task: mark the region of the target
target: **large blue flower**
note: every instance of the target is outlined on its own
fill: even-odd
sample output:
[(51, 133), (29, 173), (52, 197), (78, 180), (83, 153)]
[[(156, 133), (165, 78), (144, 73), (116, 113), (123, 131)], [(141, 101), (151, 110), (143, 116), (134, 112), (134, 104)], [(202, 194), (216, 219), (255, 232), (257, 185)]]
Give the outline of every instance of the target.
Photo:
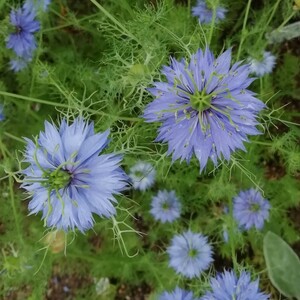
[(262, 229), (264, 225), (264, 221), (268, 219), (269, 215), (270, 206), (269, 201), (263, 198), (260, 192), (252, 188), (246, 191), (242, 191), (234, 198), (233, 207), (233, 214), (240, 227), (248, 230), (253, 227), (257, 229)]
[[(211, 7), (210, 3), (204, 0), (197, 0), (197, 5), (192, 8), (192, 15), (199, 18), (199, 22), (202, 23), (207, 24), (211, 23), (213, 16), (213, 7)], [(225, 14), (227, 11), (225, 8), (221, 7), (217, 7), (216, 10), (216, 20), (217, 22), (225, 18)]]
[(117, 213), (113, 204), (116, 200), (113, 195), (123, 190), (126, 185), (127, 176), (119, 166), (121, 161), (122, 157), (114, 154), (98, 154), (107, 146), (109, 131), (95, 134), (93, 123), (88, 124), (78, 117), (71, 126), (64, 119), (58, 129), (52, 124), (45, 122), (45, 132), (40, 132), (39, 137), (34, 141), (27, 139), (27, 146), (24, 160), (30, 164), (28, 168), (23, 171), (25, 175), (23, 186), (33, 197), (29, 204), (29, 209), (32, 215), (42, 211), (46, 226), (66, 230), (78, 228), (82, 232), (92, 227), (94, 222), (92, 213), (108, 218)]
[(168, 247), (167, 251), (170, 257), (169, 265), (174, 268), (177, 273), (187, 277), (192, 278), (200, 275), (203, 271), (207, 270), (209, 266), (213, 260), (212, 255), (212, 251), (211, 246), (207, 243), (207, 238), (201, 234), (190, 232), (192, 231), (187, 231), (180, 235), (174, 236), (171, 242), (171, 246)]
[(194, 298), (193, 293), (179, 288), (180, 287), (176, 287), (174, 291), (170, 292), (164, 292), (159, 296), (159, 300), (194, 300)]
[(151, 209), (150, 211), (154, 218), (164, 223), (168, 222), (172, 222), (180, 217), (181, 208), (181, 204), (176, 196), (175, 191), (171, 191), (169, 192), (165, 190), (161, 190), (163, 191), (159, 191), (157, 195), (152, 198)]
[(212, 291), (205, 294), (200, 300), (254, 300), (265, 300), (269, 299), (269, 296), (259, 291), (259, 280), (251, 281), (251, 277), (249, 273), (242, 272), (238, 279), (236, 275), (233, 271), (225, 271), (225, 272), (216, 276), (216, 278), (211, 278), (211, 287)]
[(261, 101), (255, 98), (255, 94), (246, 89), (254, 79), (248, 78), (250, 70), (248, 65), (243, 65), (239, 62), (230, 67), (231, 59), (231, 49), (225, 52), (216, 59), (210, 50), (203, 51), (199, 50), (191, 58), (189, 63), (185, 60), (178, 61), (172, 57), (170, 67), (165, 66), (162, 73), (166, 76), (167, 82), (154, 82), (155, 87), (148, 90), (157, 98), (145, 108), (144, 117), (147, 122), (162, 122), (156, 141), (168, 142), (168, 154), (172, 154), (173, 161), (179, 159), (189, 161), (194, 153), (200, 163), (200, 171), (206, 166), (209, 158), (217, 165), (217, 158), (230, 159), (231, 152), (240, 149), (245, 150), (243, 142), (248, 140), (247, 135), (255, 135), (260, 134), (256, 127), (258, 123), (256, 119), (257, 115), (265, 106)]
[(30, 8), (23, 4), (23, 7), (16, 10), (12, 10), (10, 14), (10, 22), (13, 26), (15, 28), (15, 32), (9, 35), (7, 41), (7, 49), (13, 49), (17, 56), (22, 57), (27, 56), (31, 56), (33, 51), (36, 47), (36, 43), (35, 38), (33, 34), (39, 30), (40, 26), (39, 22), (35, 20), (36, 16), (36, 11)]

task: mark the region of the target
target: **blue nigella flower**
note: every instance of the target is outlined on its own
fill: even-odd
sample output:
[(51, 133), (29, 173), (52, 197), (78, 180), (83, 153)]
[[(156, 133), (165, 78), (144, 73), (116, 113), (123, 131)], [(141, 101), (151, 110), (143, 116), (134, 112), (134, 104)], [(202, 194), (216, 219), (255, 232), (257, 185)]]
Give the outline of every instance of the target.
[(209, 158), (217, 165), (217, 158), (224, 158), (228, 161), (232, 152), (238, 149), (246, 150), (242, 142), (248, 141), (247, 135), (256, 135), (260, 132), (255, 128), (258, 123), (256, 119), (257, 115), (265, 106), (261, 101), (255, 98), (255, 94), (246, 89), (254, 79), (248, 78), (250, 72), (249, 65), (242, 65), (239, 61), (230, 68), (231, 58), (231, 49), (225, 52), (216, 59), (210, 50), (206, 49), (205, 51), (199, 50), (191, 58), (189, 63), (185, 60), (178, 61), (172, 57), (170, 67), (164, 66), (162, 73), (166, 76), (167, 82), (154, 82), (155, 87), (147, 89), (157, 98), (145, 108), (144, 117), (147, 122), (162, 122), (156, 141), (168, 142), (168, 154), (172, 154), (173, 161), (179, 159), (189, 161), (194, 153), (200, 163), (200, 172), (206, 165)]
[(200, 275), (203, 271), (207, 270), (209, 266), (213, 260), (212, 255), (212, 251), (211, 247), (208, 243), (207, 238), (201, 234), (190, 232), (192, 231), (187, 231), (182, 234), (174, 236), (171, 242), (171, 246), (168, 247), (167, 251), (170, 257), (169, 265), (174, 268), (177, 273), (187, 277), (192, 278)]
[(4, 105), (0, 104), (0, 121), (3, 121), (5, 118), (3, 111), (3, 106)]
[(153, 216), (156, 220), (160, 221), (163, 223), (169, 222), (173, 222), (175, 220), (180, 217), (181, 205), (177, 197), (176, 196), (175, 191), (171, 191), (169, 192), (165, 190), (161, 191), (159, 191), (157, 195), (152, 198), (151, 209), (150, 211)]
[(14, 72), (18, 72), (22, 70), (27, 67), (28, 63), (31, 62), (32, 58), (31, 56), (26, 56), (22, 57), (16, 57), (15, 59), (11, 59), (9, 65), (10, 63), (10, 69), (14, 71)]
[(234, 299), (239, 300), (265, 300), (269, 299), (269, 296), (265, 294), (260, 292), (259, 287), (259, 280), (251, 281), (251, 277), (249, 273), (243, 271), (238, 279), (236, 275), (233, 271), (224, 271), (224, 273), (218, 275), (214, 278), (211, 279), (211, 287), (212, 291), (205, 294), (200, 300), (230, 300)]
[(129, 176), (131, 180), (131, 182), (134, 188), (139, 190), (144, 191), (150, 187), (154, 184), (156, 172), (152, 165), (151, 164), (146, 162), (140, 161), (130, 168), (130, 171)]
[(27, 56), (31, 56), (33, 51), (36, 47), (36, 43), (35, 38), (33, 34), (39, 30), (40, 26), (39, 22), (35, 20), (36, 16), (35, 10), (30, 10), (25, 4), (23, 7), (16, 10), (12, 10), (10, 14), (10, 23), (15, 27), (15, 32), (9, 35), (7, 42), (7, 49), (13, 49), (17, 56), (23, 57)]
[(271, 73), (276, 63), (276, 58), (275, 56), (271, 54), (271, 52), (264, 51), (262, 59), (254, 59), (256, 58), (249, 59), (250, 66), (251, 70), (251, 72), (255, 74), (256, 76), (261, 77), (267, 74)]
[(195, 300), (192, 292), (187, 291), (179, 288), (180, 287), (176, 287), (174, 291), (170, 292), (164, 292), (159, 296), (159, 300)]
[(118, 194), (125, 188), (127, 177), (120, 167), (121, 156), (113, 154), (99, 154), (108, 144), (109, 131), (95, 134), (93, 123), (88, 124), (82, 118), (77, 118), (71, 126), (64, 119), (58, 128), (48, 122), (45, 122), (45, 131), (40, 133), (38, 138), (34, 141), (26, 139), (27, 143), (25, 159), (30, 165), (22, 172), (25, 176), (23, 186), (33, 197), (28, 206), (32, 215), (42, 211), (42, 217), (48, 227), (55, 227), (66, 231), (77, 228), (82, 232), (92, 227), (94, 222), (92, 213), (109, 218), (115, 214), (116, 210), (113, 205), (116, 201), (113, 194)]
[(30, 9), (33, 10), (33, 9), (38, 10), (43, 10), (41, 11), (46, 12), (51, 2), (51, 0), (26, 0), (25, 4), (24, 2), (24, 7), (30, 10)]
[(257, 229), (262, 229), (264, 225), (264, 221), (268, 219), (269, 215), (270, 206), (269, 201), (263, 198), (260, 192), (252, 188), (245, 191), (241, 191), (233, 200), (233, 214), (240, 227), (248, 230), (252, 227), (255, 227)]
[[(192, 8), (192, 15), (199, 18), (199, 23), (203, 24), (201, 23), (207, 24), (211, 23), (213, 16), (213, 9), (212, 5), (208, 2), (204, 0), (198, 0), (196, 6)], [(227, 11), (225, 8), (221, 7), (217, 7), (216, 10), (216, 22), (225, 18), (225, 14)]]

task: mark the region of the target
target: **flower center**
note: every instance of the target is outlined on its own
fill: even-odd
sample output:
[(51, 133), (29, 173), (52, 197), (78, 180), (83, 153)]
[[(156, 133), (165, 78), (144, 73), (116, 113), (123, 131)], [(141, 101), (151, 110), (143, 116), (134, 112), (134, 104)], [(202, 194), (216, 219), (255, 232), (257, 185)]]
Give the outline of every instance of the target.
[(258, 212), (260, 209), (260, 205), (256, 203), (252, 203), (254, 204), (251, 204), (250, 209), (252, 212)]
[(23, 31), (23, 28), (20, 26), (16, 26), (16, 33), (19, 34)]
[(54, 190), (58, 190), (65, 187), (70, 183), (71, 175), (65, 170), (59, 169), (57, 169), (55, 170), (44, 175), (44, 176), (47, 180), (46, 182), (47, 186), (51, 186), (49, 187)]
[(196, 257), (198, 255), (198, 251), (195, 249), (190, 249), (188, 253), (188, 256), (192, 258)]
[(208, 95), (202, 92), (198, 91), (194, 94), (195, 95), (190, 96), (190, 101), (192, 108), (200, 112), (210, 108), (212, 99), (213, 96), (209, 94)]
[(145, 176), (145, 174), (141, 171), (135, 171), (135, 173), (134, 173), (136, 177), (140, 178), (144, 178)]
[(170, 207), (169, 207), (168, 203), (164, 202), (162, 205), (162, 209), (166, 211), (167, 209), (168, 211)]

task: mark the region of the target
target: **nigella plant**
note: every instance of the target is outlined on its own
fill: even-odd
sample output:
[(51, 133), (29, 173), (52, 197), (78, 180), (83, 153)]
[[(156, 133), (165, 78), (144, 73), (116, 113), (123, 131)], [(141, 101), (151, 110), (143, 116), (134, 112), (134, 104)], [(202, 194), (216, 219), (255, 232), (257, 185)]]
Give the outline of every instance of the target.
[(212, 250), (210, 245), (207, 240), (207, 237), (202, 235), (198, 233), (194, 233), (190, 231), (187, 231), (182, 234), (174, 236), (171, 242), (171, 246), (168, 247), (167, 251), (170, 257), (169, 265), (174, 268), (177, 273), (189, 278), (193, 278), (198, 276), (204, 271), (208, 269), (213, 260), (212, 255)]
[(175, 193), (175, 191), (171, 191), (164, 190), (160, 191), (159, 191), (157, 195), (152, 198), (151, 209), (150, 211), (153, 216), (156, 220), (163, 222), (161, 223), (172, 222), (180, 217), (181, 206), (180, 202)]
[(256, 119), (258, 114), (266, 105), (256, 98), (254, 93), (246, 89), (254, 79), (249, 78), (250, 69), (248, 64), (236, 63), (231, 66), (231, 49), (215, 58), (210, 50), (198, 50), (196, 54), (192, 55), (189, 62), (184, 59), (180, 61), (172, 58), (170, 67), (164, 65), (162, 73), (166, 76), (167, 82), (154, 82), (154, 87), (147, 90), (157, 98), (145, 108), (144, 115), (146, 122), (162, 122), (156, 141), (168, 142), (168, 154), (172, 154), (173, 161), (179, 159), (189, 162), (194, 153), (200, 163), (200, 172), (204, 169), (207, 164), (209, 157), (216, 167), (217, 158), (229, 161), (232, 152), (241, 149), (245, 151), (244, 142), (248, 140), (248, 135), (256, 135), (260, 133), (256, 127), (259, 123)]
[(138, 189), (139, 190), (144, 191), (149, 188), (154, 184), (156, 172), (152, 165), (149, 163), (141, 161), (138, 161), (134, 166), (130, 168), (130, 172), (129, 174), (130, 180), (134, 189)]
[(265, 220), (267, 220), (269, 216), (270, 204), (268, 200), (263, 198), (260, 192), (255, 189), (251, 188), (251, 189), (240, 192), (233, 200), (233, 213), (234, 217), (241, 228), (248, 230), (254, 227), (259, 230), (263, 228)]
[(249, 60), (251, 71), (253, 73), (257, 76), (260, 77), (265, 76), (263, 75), (267, 74), (271, 73), (274, 67), (276, 62), (276, 58), (275, 56), (271, 54), (271, 52), (264, 51), (262, 56), (261, 59), (252, 58), (250, 59)]
[[(212, 22), (214, 8), (213, 8), (212, 4), (210, 4), (209, 0), (197, 0), (197, 5), (192, 8), (192, 15), (199, 18), (199, 23), (208, 24)], [(220, 21), (218, 20), (223, 20), (227, 11), (225, 8), (221, 7), (216, 7), (215, 18), (216, 22)]]
[(108, 144), (109, 131), (95, 134), (93, 123), (87, 123), (82, 118), (78, 118), (70, 125), (63, 119), (59, 128), (45, 121), (45, 131), (40, 133), (38, 138), (34, 141), (26, 139), (27, 143), (25, 155), (25, 162), (29, 163), (29, 167), (22, 171), (25, 176), (22, 187), (32, 195), (32, 199), (29, 203), (29, 208), (31, 215), (42, 211), (42, 217), (45, 221), (45, 225), (66, 231), (78, 228), (82, 233), (92, 227), (94, 222), (93, 213), (103, 217), (112, 217), (117, 212), (113, 204), (117, 202), (113, 194), (118, 194), (126, 187), (127, 176), (120, 167), (122, 156), (114, 154), (99, 154)]
[(164, 292), (159, 296), (158, 300), (194, 300), (194, 298), (193, 293), (182, 289), (178, 287), (176, 287), (174, 291), (170, 292)]
[(228, 300), (235, 299), (240, 300), (244, 299), (255, 300), (268, 300), (269, 296), (264, 293), (260, 292), (259, 287), (259, 280), (251, 281), (251, 277), (249, 273), (243, 271), (239, 277), (232, 271), (225, 271), (221, 274), (218, 274), (216, 277), (211, 279), (211, 291), (207, 292), (200, 300)]

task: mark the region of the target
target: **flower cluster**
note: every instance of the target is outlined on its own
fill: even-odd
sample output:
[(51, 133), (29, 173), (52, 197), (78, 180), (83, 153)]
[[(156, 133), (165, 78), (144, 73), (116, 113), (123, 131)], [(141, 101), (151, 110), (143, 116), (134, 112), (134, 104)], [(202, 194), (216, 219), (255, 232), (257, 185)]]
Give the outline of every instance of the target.
[(263, 198), (260, 192), (252, 188), (245, 191), (241, 191), (233, 200), (233, 213), (234, 217), (238, 223), (241, 228), (248, 230), (253, 227), (257, 229), (262, 229), (264, 225), (264, 221), (268, 219), (269, 215), (270, 206), (269, 201)]
[(153, 216), (156, 220), (163, 222), (161, 223), (172, 222), (180, 217), (181, 205), (177, 197), (176, 196), (175, 191), (171, 191), (169, 192), (165, 190), (161, 191), (159, 191), (157, 195), (152, 198), (151, 209), (150, 211)]
[(168, 247), (167, 251), (170, 257), (169, 265), (174, 268), (177, 273), (189, 278), (193, 278), (198, 276), (204, 271), (208, 269), (213, 260), (212, 255), (212, 251), (211, 247), (208, 243), (207, 238), (201, 234), (197, 233), (194, 233), (190, 231), (187, 231), (182, 234), (174, 236), (171, 242), (171, 246)]
[(113, 205), (116, 201), (113, 194), (117, 194), (125, 188), (127, 177), (120, 167), (121, 156), (113, 154), (99, 154), (108, 144), (109, 130), (95, 135), (93, 123), (88, 124), (78, 117), (71, 126), (64, 119), (58, 129), (52, 124), (45, 122), (45, 132), (40, 132), (38, 139), (34, 141), (27, 139), (27, 146), (24, 160), (31, 165), (22, 172), (25, 176), (22, 187), (32, 195), (32, 199), (29, 204), (29, 209), (32, 215), (42, 211), (42, 217), (48, 227), (53, 227), (67, 231), (77, 228), (83, 232), (92, 227), (94, 222), (93, 213), (108, 218), (114, 215), (116, 211)]
[(269, 299), (269, 296), (259, 291), (259, 280), (251, 281), (251, 275), (246, 272), (242, 272), (239, 279), (233, 271), (225, 271), (221, 274), (218, 274), (216, 277), (211, 279), (211, 287), (212, 291), (207, 292), (200, 300), (229, 300), (233, 299), (242, 300), (242, 299), (265, 300)]
[(200, 163), (200, 172), (204, 169), (207, 164), (209, 157), (216, 166), (217, 158), (229, 160), (232, 152), (238, 149), (246, 150), (242, 142), (248, 141), (247, 135), (256, 135), (260, 133), (255, 126), (259, 124), (256, 119), (258, 114), (265, 106), (261, 101), (255, 98), (255, 94), (246, 89), (254, 79), (248, 78), (250, 71), (249, 65), (242, 65), (240, 61), (231, 66), (231, 49), (225, 52), (216, 59), (210, 50), (203, 51), (199, 49), (196, 54), (192, 55), (189, 62), (184, 59), (180, 61), (172, 58), (170, 67), (164, 66), (162, 73), (166, 76), (167, 82), (154, 82), (154, 87), (147, 90), (157, 98), (152, 103), (148, 104), (144, 112), (144, 117), (147, 122), (162, 122), (156, 141), (168, 142), (168, 154), (172, 154), (173, 161), (179, 159), (189, 162), (194, 153)]
[(13, 28), (14, 32), (9, 35), (6, 41), (6, 45), (8, 49), (12, 49), (15, 54), (15, 58), (10, 60), (10, 67), (13, 71), (18, 72), (26, 67), (28, 63), (32, 60), (34, 51), (37, 47), (35, 38), (34, 34), (40, 30), (40, 23), (37, 19), (37, 12), (39, 8), (46, 10), (51, 1), (49, 0), (28, 0), (24, 2), (23, 6), (17, 9), (13, 9), (10, 14), (10, 22)]
[[(207, 24), (211, 23), (211, 22), (213, 18), (214, 10), (211, 4), (208, 2), (204, 0), (198, 0), (196, 6), (192, 8), (192, 15), (199, 18), (199, 23)], [(227, 11), (225, 8), (221, 7), (216, 7), (215, 12), (215, 19), (217, 23), (219, 20), (223, 20)]]

